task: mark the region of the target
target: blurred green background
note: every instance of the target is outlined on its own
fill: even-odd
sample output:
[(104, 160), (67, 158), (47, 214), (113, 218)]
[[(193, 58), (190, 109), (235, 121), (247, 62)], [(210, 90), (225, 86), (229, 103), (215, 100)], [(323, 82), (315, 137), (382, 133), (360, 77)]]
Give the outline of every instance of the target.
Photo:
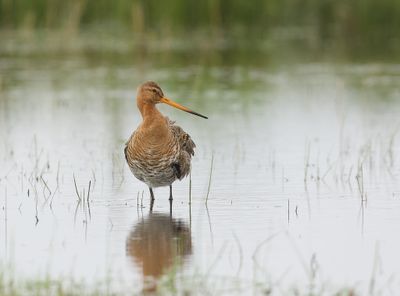
[(96, 27), (106, 30), (132, 32), (136, 34), (172, 36), (194, 31), (199, 31), (219, 36), (243, 36), (257, 38), (283, 28), (291, 30), (278, 31), (278, 35), (294, 35), (298, 38), (306, 37), (315, 43), (324, 44), (329, 40), (343, 43), (346, 47), (359, 48), (367, 46), (379, 51), (383, 51), (399, 47), (400, 0), (360, 0), (356, 1), (342, 0), (254, 0), (250, 1), (236, 0), (208, 0), (204, 1), (184, 0), (165, 1), (151, 0), (73, 0), (69, 1), (55, 0), (0, 0), (0, 20), (1, 28), (30, 30), (37, 29), (61, 29), (74, 34), (86, 29)]

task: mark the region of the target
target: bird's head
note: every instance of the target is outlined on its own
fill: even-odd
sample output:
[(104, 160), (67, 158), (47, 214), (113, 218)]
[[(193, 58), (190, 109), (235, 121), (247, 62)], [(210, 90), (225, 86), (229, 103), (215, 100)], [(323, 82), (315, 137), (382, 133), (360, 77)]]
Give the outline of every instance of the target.
[(184, 111), (207, 119), (207, 117), (189, 109), (189, 108), (183, 106), (171, 100), (164, 96), (164, 94), (162, 90), (158, 84), (152, 81), (149, 81), (144, 83), (139, 87), (137, 97), (137, 103), (140, 110), (142, 104), (147, 104), (154, 105), (160, 103), (164, 103)]
[(138, 100), (142, 100), (144, 104), (156, 104), (161, 102), (161, 100), (164, 96), (162, 89), (160, 88), (158, 84), (152, 81), (149, 81), (144, 83), (139, 87), (137, 96)]

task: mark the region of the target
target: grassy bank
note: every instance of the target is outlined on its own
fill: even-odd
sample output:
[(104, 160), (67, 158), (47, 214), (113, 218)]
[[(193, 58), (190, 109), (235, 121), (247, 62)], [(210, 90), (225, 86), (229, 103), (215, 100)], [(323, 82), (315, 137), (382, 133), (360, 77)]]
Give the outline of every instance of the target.
[(282, 1), (278, 0), (267, 1), (263, 0), (245, 1), (237, 0), (227, 1), (221, 0), (195, 1), (187, 1), (179, 0), (162, 2), (154, 0), (119, 0), (111, 2), (104, 0), (95, 1), (91, 0), (56, 1), (40, 0), (31, 1), (19, 0), (0, 0), (0, 27), (5, 28), (65, 28), (70, 31), (78, 31), (84, 27), (99, 24), (120, 26), (137, 33), (146, 33), (150, 31), (157, 31), (165, 33), (184, 32), (200, 28), (212, 31), (239, 31), (247, 35), (252, 33), (256, 35), (272, 28), (283, 27), (311, 27), (321, 39), (341, 36), (351, 41), (390, 42), (397, 37), (400, 24), (400, 2), (395, 0), (374, 1), (370, 0), (354, 2), (349, 1), (289, 0)]

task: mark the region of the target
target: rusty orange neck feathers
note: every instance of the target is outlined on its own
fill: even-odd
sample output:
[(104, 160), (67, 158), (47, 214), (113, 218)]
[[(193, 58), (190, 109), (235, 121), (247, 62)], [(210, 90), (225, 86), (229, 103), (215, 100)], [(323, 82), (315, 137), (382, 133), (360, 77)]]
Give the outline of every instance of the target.
[(158, 115), (162, 115), (156, 107), (154, 103), (147, 103), (138, 97), (137, 102), (137, 104), (138, 108), (141, 113), (143, 120), (144, 121)]

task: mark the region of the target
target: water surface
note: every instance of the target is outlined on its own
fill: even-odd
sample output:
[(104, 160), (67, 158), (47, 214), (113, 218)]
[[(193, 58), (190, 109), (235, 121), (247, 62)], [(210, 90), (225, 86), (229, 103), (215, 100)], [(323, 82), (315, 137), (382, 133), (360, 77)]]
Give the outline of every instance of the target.
[[(220, 294), (264, 292), (312, 291), (322, 294), (349, 288), (363, 294), (368, 292), (388, 294), (399, 289), (398, 234), (400, 226), (399, 100), (400, 66), (395, 62), (380, 62), (373, 58), (357, 63), (311, 56), (302, 52), (286, 55), (273, 40), (262, 42), (256, 48), (216, 44), (197, 48), (196, 44), (166, 43), (162, 50), (150, 45), (143, 51), (123, 39), (82, 40), (74, 46), (28, 40), (19, 48), (15, 39), (8, 36), (0, 49), (0, 197), (0, 263), (13, 265), (13, 272), (20, 278), (41, 277), (82, 279), (90, 285), (107, 282), (104, 288), (123, 293), (138, 293), (143, 290), (169, 291), (171, 284), (180, 293), (194, 290), (198, 293)], [(161, 111), (180, 125), (192, 136), (197, 145), (191, 178), (174, 184), (174, 202), (171, 214), (168, 201), (168, 188), (157, 189), (153, 214), (149, 208), (149, 195), (146, 186), (134, 178), (125, 164), (123, 153), (124, 144), (141, 119), (135, 103), (136, 86), (148, 79), (158, 81), (167, 96), (210, 117), (207, 121), (161, 105)], [(90, 187), (89, 204), (86, 197)]]

